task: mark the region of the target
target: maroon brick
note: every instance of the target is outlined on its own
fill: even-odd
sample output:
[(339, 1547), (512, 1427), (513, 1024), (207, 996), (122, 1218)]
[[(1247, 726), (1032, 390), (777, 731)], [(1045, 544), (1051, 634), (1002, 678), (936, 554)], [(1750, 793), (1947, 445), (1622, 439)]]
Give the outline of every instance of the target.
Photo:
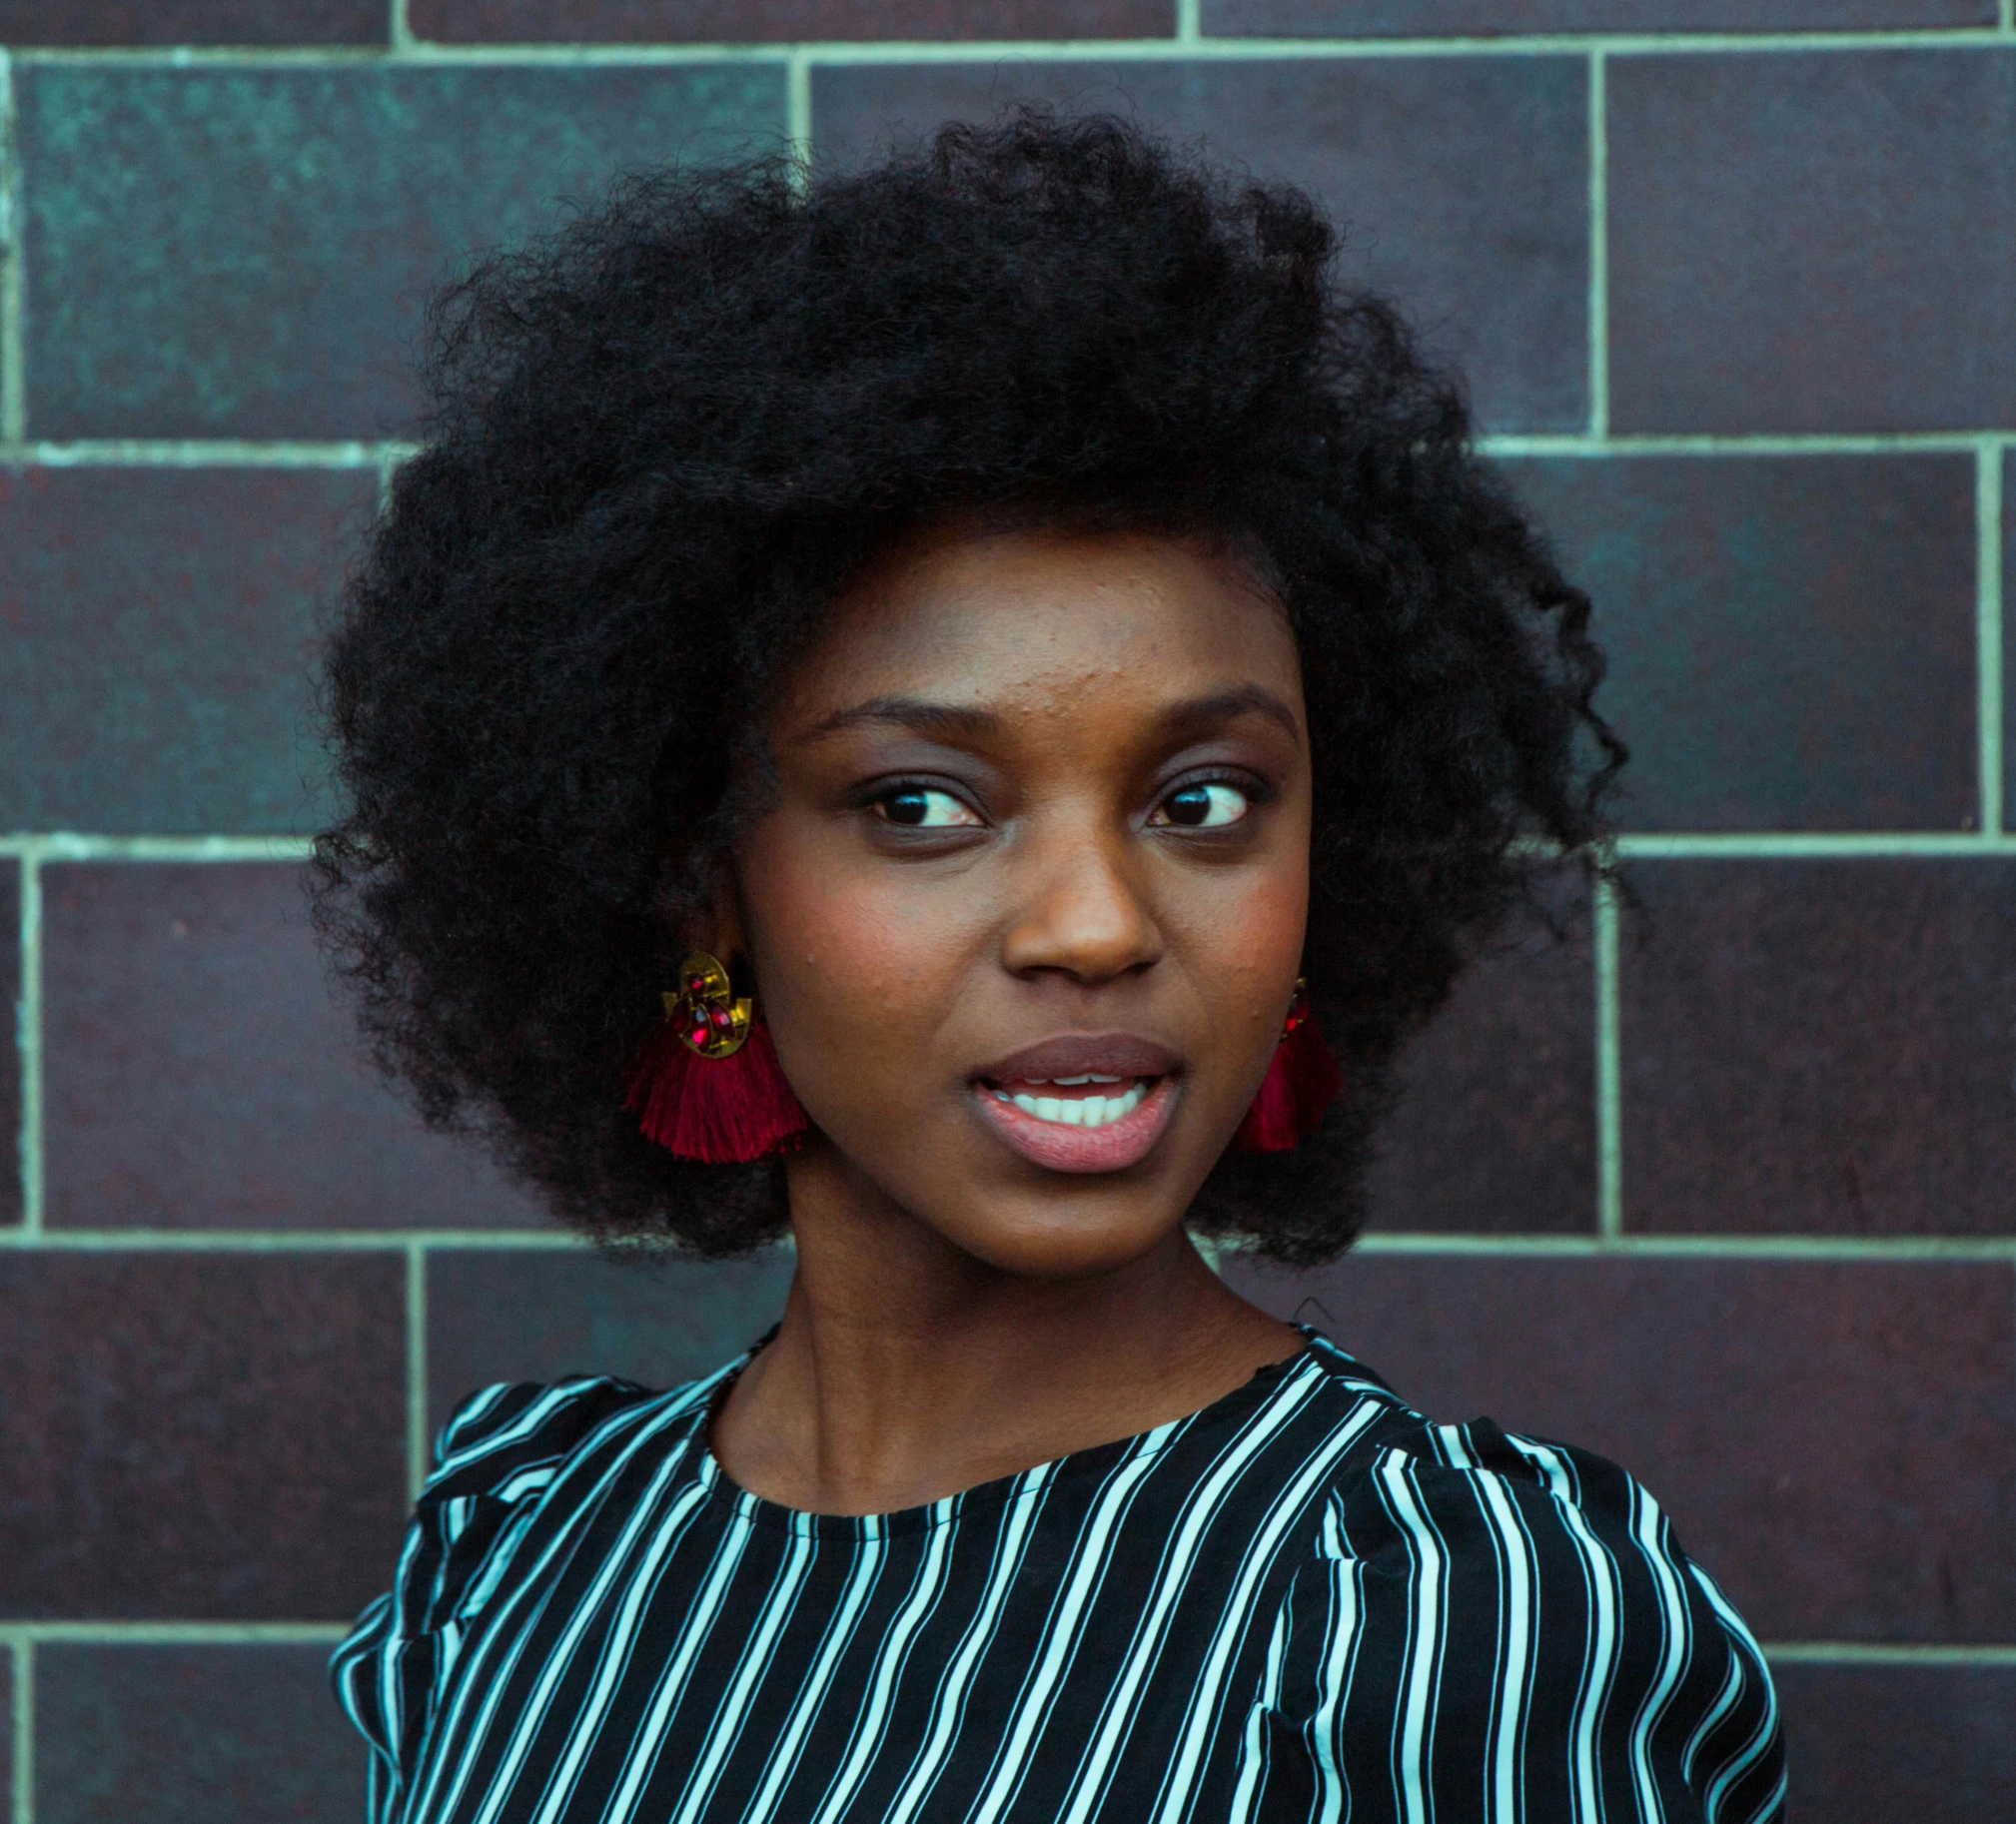
[(389, 0), (0, 0), (0, 43), (19, 45), (104, 45), (243, 44), (252, 45), (381, 44), (387, 40), (390, 16)]
[(2007, 178), (2006, 149), (2016, 136), (2016, 57), (2005, 51), (1926, 49), (1611, 58), (1607, 78), (1610, 410), (1614, 430), (1647, 432), (1896, 431), (2004, 425), (2016, 414), (2016, 207)]
[(819, 40), (963, 40), (1168, 38), (1176, 26), (1174, 0), (410, 0), (409, 26), (421, 39), (451, 41), (559, 42), (761, 42)]
[(780, 1314), (794, 1265), (789, 1254), (703, 1265), (663, 1258), (616, 1260), (582, 1251), (435, 1251), (428, 1262), (429, 1379), (432, 1422), (438, 1426), (466, 1394), (497, 1380), (550, 1380), (572, 1373), (609, 1373), (661, 1388), (716, 1369), (767, 1330)]
[(1451, 1420), (1488, 1413), (1512, 1428), (1579, 1443), (1623, 1463), (1664, 1503), (1689, 1551), (1718, 1579), (1763, 1639), (2001, 1641), (2016, 1635), (2016, 1414), (2007, 1391), (2016, 1362), (2016, 1282), (2006, 1264), (1366, 1256), (1303, 1276), (1282, 1276), (1234, 1264), (1227, 1277), (1273, 1312), (1303, 1314), (1379, 1369), (1420, 1409)]
[(1444, 34), (1487, 37), (1552, 33), (1765, 32), (1994, 25), (1997, 17), (1996, 0), (1201, 0), (1203, 32), (1208, 36), (1425, 36)]
[(1670, 862), (1632, 866), (1650, 918), (1641, 943), (1624, 943), (1620, 964), (1624, 1213), (1627, 1228), (1664, 1231), (1920, 1234), (2009, 1233), (2016, 1224), (2009, 1188), (2016, 1180), (2016, 861), (1859, 858), (1850, 860)]
[(1567, 572), (1595, 599), (1594, 631), (1611, 664), (1597, 701), (1633, 749), (1614, 810), (1624, 828), (1702, 830), (1972, 829), (1978, 814), (1974, 468), (1964, 456), (1682, 456), (1509, 462), (1506, 469), (1558, 543)]
[(1839, 1824), (1971, 1824), (2016, 1815), (2016, 1666), (1954, 1664), (1837, 1664), (1782, 1662), (1772, 1666), (1784, 1722), (1794, 1815)]
[(1028, 63), (829, 67), (814, 69), (812, 114), (821, 153), (858, 159), (889, 139), (951, 118), (984, 119), (1014, 100), (1036, 99), (1067, 107), (1117, 109), (1266, 178), (1296, 180), (1322, 197), (1349, 237), (1340, 272), (1349, 285), (1393, 293), (1427, 334), (1430, 348), (1467, 368), (1482, 419), (1498, 429), (1579, 429), (1586, 415), (1586, 126), (1582, 60), (1542, 56), (1514, 58), (1114, 64)]
[[(17, 862), (0, 859), (0, 1007), (17, 1007), (20, 990), (20, 868)], [(20, 1052), (17, 1044), (0, 1044), (0, 1137), (18, 1137), (21, 1120), (20, 1087)], [(0, 1167), (0, 1225), (19, 1223), (22, 1212), (22, 1184), (17, 1145), (0, 1153), (6, 1164)], [(0, 1138), (0, 1148), (5, 1148), (5, 1138)]]
[(365, 1814), (367, 1749), (331, 1696), (326, 1669), (329, 1647), (315, 1644), (125, 1645), (59, 1643), (37, 1648), (35, 1816), (39, 1824), (125, 1824), (142, 1816), (155, 1824), (348, 1824)]
[(1538, 932), (1478, 964), (1404, 1061), (1404, 1097), (1385, 1128), (1371, 1189), (1372, 1228), (1399, 1231), (1589, 1232), (1595, 1223), (1593, 965), (1585, 942), (1553, 942)]
[(16, 1617), (336, 1620), (353, 1615), (387, 1580), (405, 1513), (404, 1264), (377, 1255), (12, 1252), (0, 1259), (0, 1458), (10, 1466), (0, 1489), (0, 1614)]
[(429, 1133), (362, 1065), (349, 1013), (334, 1003), (309, 931), (301, 871), (285, 864), (83, 864), (55, 865), (44, 870), (44, 1051), (46, 1219), (52, 1227), (357, 1229), (525, 1226), (541, 1221), (538, 1206), (485, 1163), (472, 1144)]
[(252, 469), (0, 468), (0, 689), (11, 708), (0, 728), (0, 827), (134, 832), (283, 831), (308, 827), (316, 816), (321, 768), (312, 733), (311, 694), (315, 604), (340, 572), (345, 536), (370, 507), (376, 484), (366, 472)]
[(780, 64), (625, 67), (383, 64), (149, 67), (91, 62), (35, 64), (16, 72), (18, 135), (26, 198), (26, 394), (30, 432), (37, 437), (371, 438), (407, 431), (420, 400), (406, 366), (427, 289), (473, 250), (515, 241), (558, 220), (558, 199), (591, 200), (620, 169), (729, 155), (784, 130), (784, 72)]

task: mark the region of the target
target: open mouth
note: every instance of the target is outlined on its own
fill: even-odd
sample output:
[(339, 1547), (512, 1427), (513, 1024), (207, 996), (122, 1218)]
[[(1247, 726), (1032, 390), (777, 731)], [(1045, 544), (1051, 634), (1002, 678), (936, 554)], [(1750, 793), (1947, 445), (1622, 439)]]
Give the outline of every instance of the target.
[(976, 1109), (998, 1138), (1028, 1161), (1049, 1170), (1079, 1173), (1118, 1171), (1136, 1163), (1152, 1149), (1166, 1128), (1177, 1102), (1182, 1060), (1164, 1046), (1127, 1034), (1065, 1034), (1029, 1047), (987, 1068), (972, 1081)]
[(985, 1086), (996, 1099), (1010, 1104), (1039, 1121), (1093, 1130), (1125, 1119), (1139, 1108), (1159, 1078), (1089, 1074), (1048, 1080), (1028, 1079)]

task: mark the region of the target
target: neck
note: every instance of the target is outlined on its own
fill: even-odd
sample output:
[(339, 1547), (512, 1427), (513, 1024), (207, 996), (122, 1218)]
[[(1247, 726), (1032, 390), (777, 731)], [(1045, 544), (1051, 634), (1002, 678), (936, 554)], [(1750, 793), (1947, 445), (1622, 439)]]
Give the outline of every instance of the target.
[(806, 1511), (860, 1514), (914, 1506), (1076, 1450), (1131, 1435), (1198, 1409), (1299, 1348), (1295, 1334), (1224, 1287), (1180, 1228), (1123, 1266), (1070, 1279), (1043, 1279), (991, 1268), (901, 1210), (831, 1182), (833, 1170), (816, 1158), (792, 1164), (791, 1200), (798, 1266), (776, 1338), (746, 1368), (714, 1422), (712, 1446), (730, 1477), (760, 1495)]

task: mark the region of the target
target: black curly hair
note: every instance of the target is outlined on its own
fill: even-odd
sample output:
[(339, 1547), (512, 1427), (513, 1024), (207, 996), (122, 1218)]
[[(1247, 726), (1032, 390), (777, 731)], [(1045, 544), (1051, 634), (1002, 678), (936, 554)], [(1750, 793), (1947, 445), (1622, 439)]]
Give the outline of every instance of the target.
[(327, 705), (344, 814), (315, 844), (317, 927), (354, 988), (379, 1063), (408, 1082), (431, 1124), (485, 1131), (563, 1218), (606, 1240), (658, 1236), (713, 1258), (775, 1241), (787, 1220), (779, 1168), (687, 1165), (644, 1140), (623, 1105), (625, 1075), (734, 839), (762, 804), (761, 704), (849, 577), (908, 528), (954, 514), (1201, 536), (1245, 550), (1291, 616), (1304, 664), (1316, 804), (1306, 976), (1348, 1086), (1319, 1132), (1290, 1154), (1227, 1154), (1190, 1212), (1192, 1226), (1291, 1265), (1334, 1257), (1360, 1229), (1365, 1171), (1398, 1050), (1531, 886), (1546, 857), (1597, 855), (1599, 798), (1624, 752), (1589, 704), (1602, 661), (1586, 634), (1588, 607), (1472, 447), (1461, 387), (1426, 363), (1391, 307), (1334, 289), (1335, 232), (1298, 189), (1238, 182), (1123, 120), (1018, 110), (985, 127), (949, 127), (862, 170), (808, 173), (780, 157), (723, 169), (634, 175), (548, 240), (488, 260), (434, 302), (424, 448), (403, 467), (348, 590), (328, 654)]

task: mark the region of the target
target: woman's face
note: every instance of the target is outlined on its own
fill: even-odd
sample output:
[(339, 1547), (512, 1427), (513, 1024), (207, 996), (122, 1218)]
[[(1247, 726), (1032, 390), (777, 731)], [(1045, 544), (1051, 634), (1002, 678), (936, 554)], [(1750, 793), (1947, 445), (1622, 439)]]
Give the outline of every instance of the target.
[(1040, 532), (913, 539), (851, 589), (789, 681), (769, 729), (779, 797), (737, 853), (739, 941), (784, 1067), (853, 1196), (922, 1224), (978, 1261), (1019, 1275), (1077, 1276), (1125, 1265), (1167, 1239), (1236, 1129), (1271, 1059), (1298, 973), (1307, 912), (1310, 766), (1298, 653), (1282, 609), (1234, 561), (1159, 535)]

